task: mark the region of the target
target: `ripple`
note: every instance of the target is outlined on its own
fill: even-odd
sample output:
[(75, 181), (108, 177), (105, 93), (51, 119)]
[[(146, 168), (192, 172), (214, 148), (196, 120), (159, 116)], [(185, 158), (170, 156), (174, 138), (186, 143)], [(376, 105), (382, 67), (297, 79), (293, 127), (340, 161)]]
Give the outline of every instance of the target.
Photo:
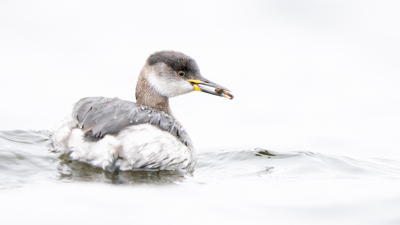
[(257, 148), (251, 150), (211, 152), (207, 152), (199, 154), (197, 171), (200, 175), (211, 176), (220, 179), (231, 177), (256, 176), (267, 176), (273, 178), (289, 178), (293, 179), (316, 178), (350, 178), (367, 177), (376, 178), (380, 177), (391, 178), (400, 178), (400, 162), (392, 160), (380, 159), (354, 159), (349, 157), (329, 155), (311, 152), (278, 152)]
[(50, 152), (52, 147), (49, 138), (51, 132), (45, 131), (23, 131), (17, 130), (15, 131), (6, 131), (0, 132), (0, 188), (19, 186), (25, 183), (43, 180), (52, 180), (57, 178), (58, 174), (56, 169), (59, 162), (58, 156)]
[(400, 162), (387, 159), (355, 159), (350, 157), (330, 155), (312, 152), (280, 152), (267, 150), (259, 148), (249, 150), (201, 152), (198, 155), (198, 164), (195, 173), (185, 173), (177, 171), (105, 171), (99, 168), (94, 168), (87, 164), (70, 160), (68, 156), (53, 152), (50, 137), (51, 133), (47, 131), (4, 131), (0, 132), (0, 188), (6, 188), (22, 186), (27, 183), (44, 181), (61, 182), (99, 182), (117, 184), (177, 184), (188, 181), (200, 182), (215, 182), (220, 180), (233, 179), (308, 179), (343, 178), (400, 178)]

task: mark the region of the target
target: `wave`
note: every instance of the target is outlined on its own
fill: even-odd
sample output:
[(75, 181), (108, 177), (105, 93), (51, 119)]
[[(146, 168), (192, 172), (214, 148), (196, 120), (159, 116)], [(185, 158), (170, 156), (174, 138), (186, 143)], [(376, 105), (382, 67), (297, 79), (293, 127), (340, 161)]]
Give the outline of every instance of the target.
[(105, 171), (99, 168), (94, 168), (87, 164), (70, 160), (68, 156), (53, 152), (50, 137), (50, 131), (13, 130), (15, 131), (0, 131), (0, 188), (7, 188), (21, 186), (27, 183), (42, 181), (65, 182), (101, 182), (117, 184), (172, 184), (181, 183), (187, 180), (198, 182), (212, 182), (223, 179), (249, 178), (264, 179), (309, 179), (340, 178), (400, 178), (400, 162), (386, 159), (358, 159), (342, 156), (337, 156), (311, 152), (280, 152), (267, 150), (259, 148), (247, 150), (202, 152), (198, 153), (198, 163), (194, 173), (184, 173), (176, 171)]

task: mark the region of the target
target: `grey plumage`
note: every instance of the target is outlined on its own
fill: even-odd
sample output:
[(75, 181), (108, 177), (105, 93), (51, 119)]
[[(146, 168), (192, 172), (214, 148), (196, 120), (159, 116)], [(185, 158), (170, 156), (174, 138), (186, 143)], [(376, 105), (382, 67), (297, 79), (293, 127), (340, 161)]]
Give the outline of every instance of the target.
[(173, 116), (169, 104), (169, 98), (189, 93), (193, 91), (200, 91), (221, 97), (234, 98), (227, 89), (202, 77), (197, 63), (190, 57), (182, 53), (173, 51), (161, 51), (150, 55), (139, 75), (135, 93), (136, 103), (115, 98), (93, 97), (84, 98), (78, 101), (74, 107), (72, 114), (61, 122), (56, 128), (52, 136), (53, 145), (56, 151), (67, 153), (72, 159), (89, 163), (94, 166), (105, 168), (119, 168), (123, 170), (151, 169), (192, 171), (196, 164), (196, 154), (189, 136), (181, 125)]
[(78, 127), (86, 131), (86, 136), (88, 140), (95, 141), (100, 139), (109, 134), (116, 134), (128, 126), (132, 126), (140, 124), (151, 124), (162, 130), (170, 133), (176, 137), (189, 148), (193, 147), (189, 136), (180, 123), (171, 116), (164, 112), (153, 108), (117, 98), (93, 97), (87, 97), (78, 101), (74, 107), (73, 112), (73, 117), (76, 117), (78, 121)]

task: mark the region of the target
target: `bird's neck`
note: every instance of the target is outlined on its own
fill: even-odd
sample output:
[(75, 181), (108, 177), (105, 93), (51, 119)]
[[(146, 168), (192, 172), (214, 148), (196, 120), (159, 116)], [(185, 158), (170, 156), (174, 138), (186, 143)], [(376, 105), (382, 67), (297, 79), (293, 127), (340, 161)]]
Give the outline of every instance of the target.
[(139, 104), (148, 106), (158, 110), (164, 111), (166, 113), (172, 116), (172, 113), (169, 104), (169, 99), (166, 97), (159, 94), (148, 82), (144, 75), (144, 71), (141, 71), (136, 87), (136, 102)]

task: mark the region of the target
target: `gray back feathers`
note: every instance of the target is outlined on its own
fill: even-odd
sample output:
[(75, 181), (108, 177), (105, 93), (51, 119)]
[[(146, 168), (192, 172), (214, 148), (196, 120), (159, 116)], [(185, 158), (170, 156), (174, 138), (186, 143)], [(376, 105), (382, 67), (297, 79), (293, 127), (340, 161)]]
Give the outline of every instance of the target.
[(192, 149), (192, 143), (189, 136), (179, 122), (165, 112), (146, 106), (116, 98), (92, 97), (87, 97), (78, 101), (74, 107), (72, 116), (78, 119), (78, 129), (87, 130), (86, 137), (92, 140), (99, 140), (107, 134), (116, 134), (126, 127), (145, 123), (154, 125), (162, 130), (170, 133), (177, 138), (188, 147)]

